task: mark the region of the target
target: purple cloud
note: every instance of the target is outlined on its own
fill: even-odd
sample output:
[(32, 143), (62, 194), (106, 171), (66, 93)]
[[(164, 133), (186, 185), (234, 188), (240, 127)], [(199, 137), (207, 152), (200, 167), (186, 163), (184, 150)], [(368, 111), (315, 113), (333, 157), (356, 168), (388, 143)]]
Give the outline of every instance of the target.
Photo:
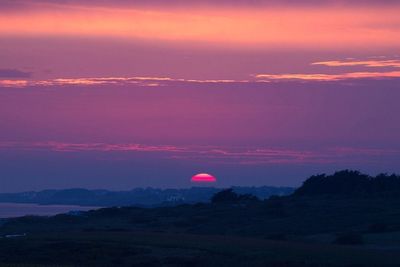
[(31, 73), (15, 69), (0, 69), (0, 78), (27, 78), (31, 77)]
[(210, 146), (193, 146), (171, 145), (154, 145), (131, 143), (121, 143), (117, 144), (101, 143), (70, 143), (49, 141), (51, 142), (0, 142), (0, 150), (45, 151), (49, 151), (63, 153), (83, 153), (87, 152), (102, 153), (122, 153), (117, 160), (130, 160), (132, 156), (128, 153), (156, 153), (162, 158), (180, 161), (211, 162), (222, 164), (239, 164), (248, 165), (295, 164), (320, 164), (357, 163), (362, 163), (374, 161), (379, 162), (382, 158), (389, 159), (396, 159), (400, 157), (400, 150), (394, 149), (370, 148), (348, 147), (330, 147), (319, 149), (294, 149), (266, 147), (232, 147)]

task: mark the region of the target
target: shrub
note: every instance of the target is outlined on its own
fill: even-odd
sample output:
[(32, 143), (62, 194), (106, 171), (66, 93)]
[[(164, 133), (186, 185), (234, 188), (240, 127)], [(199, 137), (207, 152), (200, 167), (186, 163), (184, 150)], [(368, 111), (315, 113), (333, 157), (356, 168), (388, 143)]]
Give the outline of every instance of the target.
[(234, 193), (233, 190), (233, 189), (225, 189), (227, 190), (223, 190), (213, 195), (212, 199), (211, 197), (211, 202), (214, 203), (223, 203), (236, 202), (239, 198), (238, 194)]
[(287, 238), (285, 234), (283, 233), (272, 233), (274, 234), (269, 234), (266, 238), (266, 239), (279, 241), (283, 241), (287, 240)]
[(374, 223), (376, 224), (371, 224), (368, 229), (368, 232), (373, 233), (379, 233), (386, 232), (388, 229), (387, 225), (383, 223)]
[(341, 233), (340, 235), (339, 233), (333, 243), (335, 244), (344, 245), (359, 245), (364, 244), (364, 241), (362, 235), (357, 233)]

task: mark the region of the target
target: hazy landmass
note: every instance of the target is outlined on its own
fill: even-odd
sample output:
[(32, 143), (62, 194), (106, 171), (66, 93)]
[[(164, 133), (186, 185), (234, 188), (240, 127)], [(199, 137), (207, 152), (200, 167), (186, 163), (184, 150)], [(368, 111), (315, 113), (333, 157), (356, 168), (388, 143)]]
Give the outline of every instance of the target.
[[(223, 189), (212, 187), (195, 187), (184, 189), (158, 189), (150, 188), (136, 188), (129, 191), (90, 190), (81, 188), (58, 190), (45, 190), (37, 192), (33, 191), (29, 192), (15, 193), (4, 193), (0, 194), (0, 203), (32, 203), (44, 205), (69, 205), (92, 206), (122, 206), (131, 205), (147, 207), (168, 205), (187, 204), (191, 204), (201, 202), (209, 202), (212, 196)], [(233, 187), (233, 190), (239, 194), (251, 194), (261, 199), (265, 199), (273, 195), (290, 195), (294, 190), (294, 188), (288, 187), (281, 187), (263, 186), (261, 187)]]

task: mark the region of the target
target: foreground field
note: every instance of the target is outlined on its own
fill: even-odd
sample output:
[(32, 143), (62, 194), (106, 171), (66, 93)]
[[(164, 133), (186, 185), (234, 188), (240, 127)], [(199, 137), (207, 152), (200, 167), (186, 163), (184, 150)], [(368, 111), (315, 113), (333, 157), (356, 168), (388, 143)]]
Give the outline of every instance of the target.
[(35, 234), (30, 236), (17, 238), (4, 238), (0, 240), (0, 261), (7, 266), (35, 266), (31, 264), (54, 266), (398, 266), (400, 262), (400, 250), (371, 249), (366, 246), (340, 246), (328, 244), (318, 244), (299, 242), (276, 241), (253, 238), (238, 237), (159, 233), (115, 232), (73, 232), (67, 233)]

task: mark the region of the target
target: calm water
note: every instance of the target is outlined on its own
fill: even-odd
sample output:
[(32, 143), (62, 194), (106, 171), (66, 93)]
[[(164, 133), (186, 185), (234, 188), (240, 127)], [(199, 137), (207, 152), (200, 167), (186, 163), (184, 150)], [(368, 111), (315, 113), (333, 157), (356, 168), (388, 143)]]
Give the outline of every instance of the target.
[(27, 215), (41, 215), (43, 216), (54, 215), (68, 212), (72, 210), (77, 211), (75, 210), (86, 211), (92, 209), (96, 209), (100, 207), (86, 207), (70, 205), (45, 205), (31, 204), (9, 203), (0, 203), (0, 218), (17, 217)]

